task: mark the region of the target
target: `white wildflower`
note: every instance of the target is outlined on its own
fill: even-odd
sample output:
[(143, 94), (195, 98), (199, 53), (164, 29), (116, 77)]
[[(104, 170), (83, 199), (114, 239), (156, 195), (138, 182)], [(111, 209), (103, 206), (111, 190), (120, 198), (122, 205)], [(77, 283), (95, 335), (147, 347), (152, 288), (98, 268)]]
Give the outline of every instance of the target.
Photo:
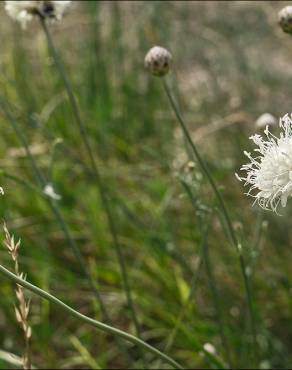
[(265, 113), (261, 115), (260, 115), (257, 120), (256, 119), (255, 126), (258, 128), (264, 128), (268, 125), (269, 126), (275, 126), (277, 125), (277, 121), (275, 117), (271, 114), (269, 113)]
[(251, 186), (247, 194), (255, 198), (254, 203), (258, 203), (262, 208), (277, 212), (277, 208), (280, 202), (282, 207), (285, 207), (289, 196), (292, 195), (292, 123), (291, 116), (287, 114), (280, 119), (279, 124), (281, 132), (279, 137), (274, 136), (269, 130), (267, 125), (264, 132), (266, 137), (256, 134), (249, 138), (259, 147), (253, 150), (259, 154), (255, 157), (252, 157), (251, 153), (243, 152), (249, 158), (250, 163), (243, 165), (240, 170), (246, 172), (246, 177), (242, 177), (236, 174), (237, 179), (241, 181), (244, 180), (246, 185)]
[(52, 184), (47, 184), (44, 188), (43, 192), (49, 197), (55, 200), (60, 200), (61, 198), (61, 196), (55, 192), (54, 188), (53, 188)]
[(15, 20), (21, 23), (22, 27), (26, 28), (27, 23), (31, 21), (35, 16), (39, 16), (44, 18), (48, 18), (57, 20), (61, 20), (71, 1), (36, 1), (22, 1), (5, 1), (5, 9), (9, 16)]

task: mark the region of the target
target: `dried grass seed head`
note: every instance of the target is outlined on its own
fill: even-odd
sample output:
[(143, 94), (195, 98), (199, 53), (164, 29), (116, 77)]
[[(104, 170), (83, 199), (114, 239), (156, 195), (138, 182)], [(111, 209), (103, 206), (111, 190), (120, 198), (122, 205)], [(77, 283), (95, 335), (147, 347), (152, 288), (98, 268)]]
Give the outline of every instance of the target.
[[(29, 324), (28, 319), (29, 314), (30, 310), (30, 300), (26, 300), (24, 292), (24, 288), (18, 284), (16, 286), (16, 294), (18, 305), (14, 307), (15, 311), (16, 319), (23, 331), (26, 344), (25, 348), (25, 352), (22, 359), (23, 367), (25, 369), (31, 369), (31, 354), (29, 342), (32, 334), (32, 330)], [(8, 250), (14, 262), (14, 266), (15, 274), (22, 279), (26, 281), (26, 275), (22, 272), (19, 271), (19, 266), (18, 257), (20, 245), (20, 239), (16, 243), (13, 235), (11, 235), (5, 223), (4, 223), (3, 227), (5, 235), (4, 243)]]
[(289, 5), (280, 10), (279, 14), (278, 12), (278, 17), (279, 23), (283, 31), (287, 33), (292, 33), (292, 6), (290, 5)]
[(148, 52), (145, 57), (144, 63), (145, 67), (149, 70), (152, 75), (161, 77), (167, 74), (168, 73), (172, 63), (172, 56), (170, 52), (166, 49), (162, 47), (158, 46), (153, 46)]

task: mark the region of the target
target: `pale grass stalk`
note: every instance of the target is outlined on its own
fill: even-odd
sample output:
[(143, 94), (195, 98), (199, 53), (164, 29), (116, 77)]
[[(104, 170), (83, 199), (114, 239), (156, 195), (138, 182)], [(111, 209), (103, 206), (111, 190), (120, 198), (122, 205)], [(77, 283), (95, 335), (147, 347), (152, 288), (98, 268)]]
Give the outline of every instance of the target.
[[(28, 319), (30, 308), (30, 300), (25, 299), (24, 289), (21, 285), (17, 284), (16, 287), (16, 295), (18, 303), (18, 307), (15, 306), (15, 311), (16, 319), (20, 326), (22, 330), (24, 335), (25, 345), (25, 350), (22, 359), (22, 364), (24, 369), (31, 369), (31, 355), (30, 342), (32, 331)], [(19, 250), (21, 241), (19, 239), (16, 243), (12, 234), (11, 236), (4, 222), (3, 228), (5, 235), (4, 245), (6, 246), (11, 256), (14, 263), (14, 267), (15, 275), (21, 279), (26, 280), (25, 276), (19, 269), (19, 263), (18, 259), (19, 255)]]
[(65, 87), (72, 110), (74, 116), (80, 132), (80, 134), (90, 161), (91, 168), (95, 176), (103, 207), (107, 217), (108, 225), (112, 238), (113, 244), (117, 257), (121, 273), (123, 287), (126, 297), (129, 310), (130, 310), (137, 335), (141, 338), (141, 330), (133, 300), (125, 261), (120, 243), (118, 239), (118, 235), (114, 217), (110, 206), (107, 192), (102, 180), (89, 140), (85, 124), (82, 119), (77, 101), (72, 88), (71, 82), (68, 77), (66, 70), (59, 54), (56, 48), (48, 26), (45, 19), (40, 14), (40, 22), (44, 31), (47, 41), (49, 50), (53, 58), (61, 79)]
[(242, 247), (238, 240), (232, 224), (230, 216), (222, 196), (205, 162), (201, 156), (197, 148), (190, 135), (189, 131), (173, 97), (170, 89), (164, 77), (162, 78), (163, 86), (171, 106), (179, 123), (185, 138), (191, 149), (194, 157), (197, 161), (202, 171), (206, 177), (211, 187), (218, 202), (218, 205), (223, 216), (225, 224), (222, 226), (227, 228), (231, 242), (237, 253), (239, 260), (241, 272), (242, 274), (247, 301), (250, 319), (253, 342), (253, 354), (255, 359), (257, 360), (258, 354), (258, 350), (255, 319), (250, 286), (248, 276), (246, 270), (246, 266), (242, 252)]

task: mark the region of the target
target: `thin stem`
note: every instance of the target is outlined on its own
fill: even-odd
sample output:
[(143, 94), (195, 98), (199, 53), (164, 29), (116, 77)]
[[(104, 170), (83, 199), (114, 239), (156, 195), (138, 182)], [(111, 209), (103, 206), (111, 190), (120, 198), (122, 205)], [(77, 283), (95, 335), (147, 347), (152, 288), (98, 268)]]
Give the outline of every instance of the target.
[[(94, 293), (99, 304), (102, 315), (105, 321), (111, 324), (112, 322), (107, 312), (107, 310), (100, 293), (95, 284), (87, 268), (84, 258), (81, 253), (79, 248), (71, 234), (69, 227), (68, 227), (60, 209), (56, 201), (55, 201), (44, 194), (43, 189), (46, 183), (31, 152), (25, 136), (22, 132), (18, 124), (18, 123), (6, 107), (4, 103), (0, 99), (0, 105), (10, 122), (25, 151), (27, 156), (29, 159), (31, 164), (40, 188), (37, 187), (30, 183), (11, 175), (7, 175), (4, 171), (4, 175), (15, 181), (19, 182), (28, 187), (46, 199), (52, 211), (64, 234), (66, 240), (69, 245), (70, 246), (75, 257), (79, 263), (81, 270), (87, 279), (90, 287), (93, 292)], [(116, 343), (119, 345), (128, 359), (131, 360), (127, 350), (121, 342)]]
[(103, 185), (99, 171), (91, 148), (86, 130), (86, 127), (81, 117), (78, 105), (69, 79), (66, 72), (63, 64), (55, 46), (49, 29), (44, 18), (40, 17), (41, 24), (45, 33), (49, 49), (54, 60), (66, 90), (72, 110), (80, 131), (81, 136), (85, 146), (90, 162), (93, 171), (95, 175), (101, 199), (107, 218), (109, 227), (112, 237), (115, 250), (118, 260), (121, 272), (123, 287), (126, 295), (128, 306), (131, 312), (137, 336), (141, 337), (141, 331), (134, 305), (131, 292), (126, 266), (121, 247), (118, 239), (116, 227), (105, 188)]
[[(86, 264), (81, 253), (79, 248), (75, 242), (57, 204), (54, 200), (49, 197), (45, 197), (53, 213), (61, 227), (66, 239), (79, 263), (82, 270), (85, 275), (86, 276), (91, 287), (96, 294), (103, 314), (105, 313), (105, 319), (107, 318), (107, 314), (103, 304), (101, 301), (100, 293), (96, 288), (94, 283), (90, 275), (87, 270)], [(43, 189), (46, 183), (31, 152), (25, 136), (22, 132), (17, 122), (3, 103), (1, 107), (5, 113), (22, 145), (31, 164), (41, 190), (37, 191), (43, 193)]]
[(208, 244), (207, 242), (203, 252), (204, 260), (206, 267), (209, 284), (213, 299), (214, 304), (216, 311), (216, 316), (218, 324), (222, 345), (224, 349), (229, 366), (232, 368), (232, 366), (229, 343), (225, 334), (222, 311), (221, 306), (219, 295), (213, 274), (213, 273), (209, 257), (209, 253)]
[(199, 263), (197, 268), (194, 272), (191, 281), (190, 286), (190, 290), (187, 299), (185, 303), (181, 308), (179, 313), (177, 317), (175, 325), (170, 334), (163, 352), (169, 352), (173, 345), (176, 336), (181, 326), (184, 317), (188, 307), (192, 299), (195, 292), (195, 291), (199, 277), (202, 265), (202, 260), (201, 255), (206, 243), (206, 233), (203, 238), (199, 253)]
[[(227, 338), (225, 334), (224, 325), (222, 317), (222, 311), (218, 292), (213, 274), (209, 257), (208, 246), (208, 242), (206, 236), (204, 236), (204, 244), (202, 248), (202, 254), (206, 267), (209, 284), (213, 299), (216, 312), (216, 316), (217, 320), (221, 339), (225, 352), (227, 361), (231, 369), (232, 367), (230, 349), (229, 344)], [(185, 181), (181, 181), (182, 185), (186, 192), (189, 197), (195, 211), (197, 210), (197, 208), (193, 194), (189, 186)], [(207, 234), (208, 227), (205, 232)], [(201, 219), (201, 225), (203, 222)]]
[(254, 316), (253, 309), (251, 294), (246, 268), (240, 245), (235, 234), (232, 223), (230, 218), (222, 196), (218, 189), (216, 184), (211, 175), (204, 161), (201, 157), (190, 135), (186, 125), (178, 109), (165, 79), (163, 79), (163, 86), (172, 108), (179, 122), (184, 135), (192, 150), (194, 155), (202, 170), (210, 184), (213, 191), (216, 197), (223, 214), (229, 234), (231, 240), (236, 250), (239, 257), (240, 266), (244, 282), (244, 285), (247, 297), (249, 313), (250, 317), (254, 348), (254, 352), (256, 355), (257, 351), (256, 328)]
[(30, 151), (29, 146), (26, 140), (26, 138), (16, 121), (10, 112), (2, 98), (0, 98), (0, 107), (3, 111), (10, 122), (13, 129), (15, 133), (23, 147), (30, 162), (35, 176), (39, 186), (42, 187), (45, 182), (39, 169), (38, 168)]
[(69, 306), (54, 296), (32, 284), (27, 281), (22, 279), (0, 265), (0, 272), (9, 279), (15, 283), (18, 284), (50, 302), (58, 306), (69, 313), (76, 318), (94, 327), (107, 333), (123, 339), (155, 355), (176, 369), (183, 369), (183, 367), (174, 360), (154, 347), (150, 345), (142, 340), (128, 333), (114, 327), (108, 325), (101, 322), (88, 317), (80, 313)]

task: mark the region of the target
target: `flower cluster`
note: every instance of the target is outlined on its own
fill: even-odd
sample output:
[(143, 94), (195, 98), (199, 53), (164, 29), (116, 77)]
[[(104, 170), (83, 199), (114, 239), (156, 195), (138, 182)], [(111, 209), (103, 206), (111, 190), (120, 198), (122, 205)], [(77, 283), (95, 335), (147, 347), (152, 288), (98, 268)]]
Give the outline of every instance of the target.
[(280, 119), (279, 124), (281, 132), (278, 138), (270, 132), (268, 125), (265, 130), (265, 138), (258, 134), (251, 136), (250, 139), (259, 147), (253, 150), (258, 154), (255, 158), (248, 152), (243, 152), (251, 162), (241, 167), (241, 171), (247, 172), (245, 177), (235, 174), (240, 181), (244, 180), (246, 186), (251, 186), (247, 194), (255, 198), (255, 203), (257, 203), (263, 208), (277, 212), (277, 208), (280, 202), (282, 207), (286, 206), (287, 200), (292, 194), (292, 121), (291, 116), (287, 114)]
[(48, 18), (57, 20), (61, 20), (71, 1), (62, 1), (5, 1), (5, 9), (9, 16), (15, 20), (21, 23), (22, 27), (26, 28), (27, 23), (31, 21), (35, 16), (40, 16), (44, 18)]

